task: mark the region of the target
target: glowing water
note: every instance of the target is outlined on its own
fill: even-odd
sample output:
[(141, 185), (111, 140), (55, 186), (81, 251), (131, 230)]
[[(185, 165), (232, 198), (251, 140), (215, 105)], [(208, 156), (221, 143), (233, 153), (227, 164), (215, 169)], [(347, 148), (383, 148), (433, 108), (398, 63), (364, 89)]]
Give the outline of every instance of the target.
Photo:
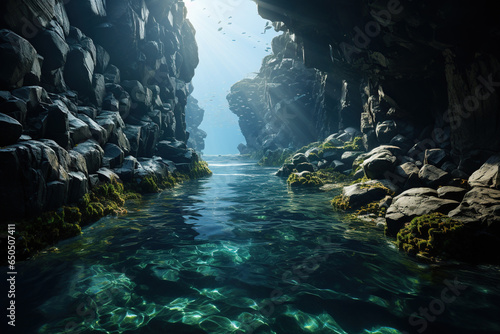
[[(398, 252), (374, 225), (350, 221), (332, 212), (328, 202), (335, 194), (303, 190), (296, 192), (287, 189), (285, 181), (273, 176), (274, 168), (263, 168), (227, 157), (207, 157), (215, 176), (206, 179), (187, 182), (173, 190), (146, 198), (142, 204), (131, 204), (126, 217), (108, 217), (85, 229), (83, 236), (58, 244), (58, 252), (46, 254), (19, 266), (17, 306), (19, 319), (30, 319), (18, 323), (19, 333), (321, 333), (418, 333), (424, 321), (409, 323), (410, 316), (422, 307), (440, 313), (427, 322), (427, 333), (494, 333), (500, 331), (497, 317), (500, 312), (499, 267), (454, 265), (443, 267), (421, 264)], [(453, 301), (439, 304), (444, 288), (456, 279), (461, 283), (459, 294)], [(444, 294), (450, 300), (454, 293), (448, 289)]]

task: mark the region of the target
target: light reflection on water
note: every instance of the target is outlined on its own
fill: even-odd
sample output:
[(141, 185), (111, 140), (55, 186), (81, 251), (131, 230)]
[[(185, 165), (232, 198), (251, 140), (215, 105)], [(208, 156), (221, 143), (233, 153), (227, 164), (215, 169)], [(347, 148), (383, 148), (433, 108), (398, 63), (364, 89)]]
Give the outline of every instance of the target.
[[(426, 321), (429, 333), (492, 333), (500, 331), (496, 318), (500, 310), (499, 268), (490, 266), (470, 267), (463, 265), (436, 266), (420, 264), (403, 255), (372, 224), (347, 221), (332, 211), (328, 201), (335, 194), (304, 190), (295, 192), (287, 188), (284, 180), (272, 176), (274, 170), (226, 156), (207, 158), (214, 173), (213, 177), (189, 182), (164, 193), (150, 196), (141, 203), (131, 203), (126, 217), (108, 217), (85, 229), (83, 236), (58, 244), (59, 252), (46, 254), (19, 266), (18, 286), (23, 287), (18, 297), (19, 317), (28, 316), (32, 321), (19, 323), (19, 329), (24, 333), (366, 333), (417, 333)], [(442, 292), (456, 277), (463, 285), (453, 302), (439, 304)], [(438, 315), (430, 321), (415, 318), (409, 323), (410, 314), (431, 306)], [(444, 310), (435, 308), (443, 304)]]

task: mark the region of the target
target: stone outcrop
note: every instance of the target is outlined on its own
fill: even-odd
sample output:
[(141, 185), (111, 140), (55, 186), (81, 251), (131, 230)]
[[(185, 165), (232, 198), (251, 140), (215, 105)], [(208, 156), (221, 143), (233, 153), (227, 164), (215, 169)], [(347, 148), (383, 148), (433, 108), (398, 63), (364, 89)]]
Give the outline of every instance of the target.
[(187, 143), (189, 147), (194, 149), (199, 152), (203, 151), (205, 147), (205, 139), (207, 136), (206, 132), (199, 128), (204, 118), (205, 110), (201, 108), (198, 104), (198, 100), (190, 95), (187, 102), (186, 109), (186, 122), (187, 130), (189, 133), (189, 139)]
[[(0, 68), (0, 216), (4, 219), (18, 219), (75, 202), (99, 182), (122, 176), (128, 181), (140, 179), (149, 175), (166, 176), (180, 164), (187, 172), (198, 160), (197, 153), (186, 149), (182, 152), (166, 153), (158, 143), (186, 143), (188, 139), (185, 110), (198, 57), (194, 28), (186, 18), (186, 8), (181, 0), (128, 0), (120, 1), (86, 0), (77, 1), (7, 0), (0, 3), (0, 56), (2, 60)], [(199, 124), (199, 115), (195, 115), (194, 125)], [(192, 130), (197, 140), (203, 136)]]
[[(255, 78), (245, 79), (233, 85), (227, 97), (231, 111), (238, 116), (241, 130), (246, 140), (246, 145), (239, 146), (240, 152), (245, 153), (288, 148), (288, 147), (297, 149), (305, 145), (326, 137), (337, 130), (336, 122), (323, 113), (324, 96), (322, 92), (325, 88), (323, 82), (327, 80), (320, 71), (305, 67), (299, 47), (290, 34), (284, 33), (283, 35), (273, 38), (272, 47), (273, 54), (264, 58), (259, 74)], [(340, 97), (339, 92), (335, 92), (338, 96), (335, 102), (339, 103)]]

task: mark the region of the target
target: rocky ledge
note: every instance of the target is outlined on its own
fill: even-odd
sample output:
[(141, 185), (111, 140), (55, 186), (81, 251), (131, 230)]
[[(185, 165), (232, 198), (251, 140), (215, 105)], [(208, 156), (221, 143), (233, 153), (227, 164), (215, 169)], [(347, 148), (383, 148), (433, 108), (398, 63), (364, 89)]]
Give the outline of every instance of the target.
[[(209, 170), (194, 150), (185, 146), (190, 136), (186, 129), (186, 108), (188, 97), (193, 89), (191, 82), (198, 59), (194, 28), (186, 18), (186, 8), (181, 0), (137, 0), (115, 1), (93, 0), (72, 1), (54, 0), (8, 0), (1, 3), (0, 34), (0, 180), (0, 214), (3, 223), (10, 221), (29, 221), (45, 212), (54, 212), (45, 221), (59, 222), (74, 231), (81, 220), (61, 207), (66, 206), (88, 211), (88, 205), (81, 206), (88, 194), (102, 193), (101, 187), (112, 182), (124, 183), (135, 191), (155, 191), (186, 178), (209, 174)], [(24, 236), (23, 226), (29, 229), (30, 224), (20, 224), (17, 229), (18, 237)], [(105, 210), (106, 205), (98, 204), (99, 212), (106, 213), (119, 210)], [(113, 191), (103, 191), (117, 199)], [(60, 237), (68, 236), (63, 230)], [(86, 215), (96, 218), (100, 215)]]

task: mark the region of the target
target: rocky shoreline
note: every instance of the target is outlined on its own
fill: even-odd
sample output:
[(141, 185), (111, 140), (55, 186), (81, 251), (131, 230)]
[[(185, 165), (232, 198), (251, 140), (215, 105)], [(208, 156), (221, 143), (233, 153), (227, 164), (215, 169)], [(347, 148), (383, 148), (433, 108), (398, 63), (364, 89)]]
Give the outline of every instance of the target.
[[(330, 135), (324, 142), (311, 144), (304, 153), (293, 153), (275, 175), (288, 178), (288, 184), (292, 187), (314, 187), (326, 191), (342, 189), (340, 194), (331, 200), (335, 210), (354, 214), (354, 219), (361, 219), (384, 227), (385, 235), (392, 238), (401, 250), (427, 260), (457, 259), (472, 262), (489, 262), (498, 263), (498, 241), (500, 237), (500, 155), (493, 155), (478, 169), (470, 175), (457, 169), (444, 149), (427, 149), (419, 154), (396, 145), (382, 145), (368, 151), (359, 146), (350, 149), (361, 140), (360, 133), (353, 130)], [(421, 161), (410, 156), (424, 157)]]
[[(278, 174), (287, 177), (291, 187), (302, 185), (332, 190), (334, 182), (345, 186), (332, 203), (337, 209), (360, 213), (386, 227), (386, 234), (394, 239), (402, 250), (424, 258), (453, 257), (474, 261), (497, 262), (498, 246), (500, 239), (499, 120), (500, 52), (498, 45), (498, 20), (493, 18), (491, 4), (471, 5), (465, 3), (389, 1), (321, 1), (313, 5), (295, 0), (285, 3), (275, 0), (258, 0), (259, 15), (274, 22), (274, 30), (284, 32), (272, 41), (272, 54), (265, 58), (257, 77), (236, 82), (227, 98), (231, 109), (238, 117), (246, 143), (239, 146), (240, 152), (258, 159), (263, 166), (283, 165)], [(464, 254), (453, 247), (460, 244), (469, 251)]]
[[(118, 1), (87, 0), (83, 1), (8, 1), (1, 3), (0, 34), (0, 200), (0, 214), (3, 223), (14, 221), (31, 223), (21, 224), (16, 232), (21, 244), (26, 243), (26, 231), (32, 223), (46, 226), (46, 233), (55, 232), (49, 244), (80, 231), (78, 214), (92, 216), (86, 223), (122, 207), (125, 196), (122, 183), (129, 189), (138, 192), (154, 192), (190, 177), (200, 177), (211, 173), (196, 151), (186, 145), (190, 137), (186, 127), (186, 106), (193, 87), (190, 83), (199, 60), (194, 28), (187, 19), (184, 3), (176, 0)], [(202, 112), (191, 127), (195, 132), (203, 116)], [(112, 200), (117, 209), (107, 209), (107, 200)], [(202, 133), (195, 136), (201, 150)], [(51, 228), (59, 223), (58, 233)]]

